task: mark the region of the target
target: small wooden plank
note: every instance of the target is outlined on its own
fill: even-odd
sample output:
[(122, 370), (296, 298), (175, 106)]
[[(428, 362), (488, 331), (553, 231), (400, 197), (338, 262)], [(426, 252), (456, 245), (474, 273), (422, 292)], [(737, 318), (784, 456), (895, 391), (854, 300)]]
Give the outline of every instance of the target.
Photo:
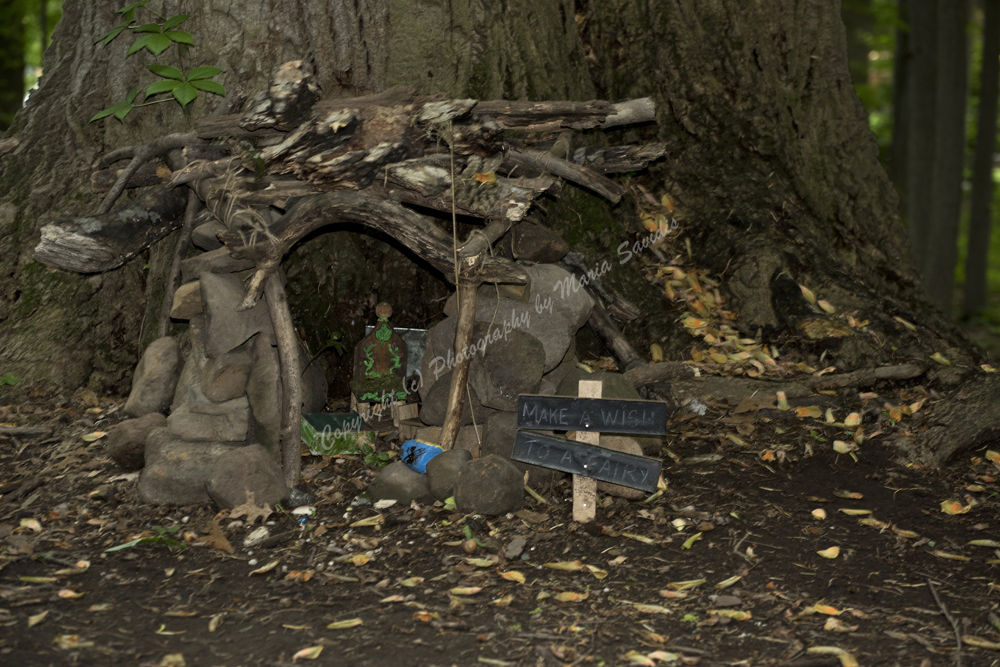
[(557, 470), (576, 475), (586, 475), (600, 481), (605, 481), (654, 493), (663, 466), (660, 460), (593, 446), (578, 441), (526, 431), (518, 431), (512, 455), (514, 460)]
[(521, 395), (518, 399), (518, 428), (542, 430), (589, 431), (651, 435), (665, 434), (666, 404), (658, 401), (603, 399), (531, 395)]
[[(597, 491), (597, 480), (592, 477), (573, 474), (573, 520), (583, 524), (593, 521), (596, 517)], [(581, 398), (600, 399), (602, 395), (602, 382), (581, 380), (578, 386), (578, 393)], [(596, 432), (576, 431), (573, 438), (579, 442), (595, 446), (599, 445), (600, 433)]]

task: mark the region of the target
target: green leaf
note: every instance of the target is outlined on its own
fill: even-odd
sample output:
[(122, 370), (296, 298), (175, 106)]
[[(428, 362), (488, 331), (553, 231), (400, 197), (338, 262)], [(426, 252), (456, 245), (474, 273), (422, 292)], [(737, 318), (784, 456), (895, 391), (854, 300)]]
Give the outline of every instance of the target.
[(148, 69), (158, 76), (165, 78), (183, 82), (185, 78), (183, 73), (175, 67), (163, 65), (150, 65)]
[(188, 33), (183, 31), (168, 31), (164, 33), (166, 37), (175, 42), (190, 45), (194, 44), (192, 36)]
[(170, 39), (163, 35), (159, 34), (149, 34), (146, 48), (152, 53), (157, 56), (169, 47), (170, 43)]
[(126, 97), (126, 102), (130, 104), (133, 102), (138, 93), (138, 87), (133, 87), (129, 92)]
[(139, 51), (146, 46), (149, 40), (152, 35), (146, 34), (136, 39), (128, 50), (126, 55), (130, 55)]
[(5, 373), (0, 379), (0, 386), (4, 385), (8, 385), (13, 386), (23, 381), (23, 379), (17, 378), (11, 373)]
[(145, 92), (145, 97), (150, 97), (157, 94), (174, 90), (178, 86), (183, 85), (182, 82), (168, 79), (155, 82), (148, 86)]
[(216, 67), (206, 66), (201, 66), (190, 70), (187, 74), (187, 81), (192, 81), (212, 78), (222, 72), (222, 70)]
[(216, 82), (203, 80), (190, 81), (191, 85), (200, 90), (216, 94), (224, 97), (226, 94), (224, 87)]
[(125, 21), (117, 26), (107, 33), (99, 38), (97, 42), (103, 41), (103, 46), (107, 46), (107, 44), (120, 34), (124, 29), (128, 27), (129, 21)]
[(176, 15), (164, 22), (162, 27), (164, 32), (168, 31), (187, 20), (189, 17), (189, 15)]
[(145, 5), (150, 0), (140, 0), (140, 1), (133, 3), (122, 8), (116, 11), (117, 13), (124, 14), (130, 18), (134, 14), (136, 9)]
[(134, 32), (155, 33), (161, 33), (162, 31), (160, 24), (156, 23), (148, 23), (131, 28)]
[(196, 89), (191, 84), (183, 83), (173, 90), (173, 96), (181, 103), (182, 107), (186, 107), (187, 104), (196, 99), (198, 94)]
[(126, 102), (122, 102), (99, 112), (90, 118), (89, 122), (93, 122), (96, 120), (112, 115), (120, 121), (123, 119), (132, 108), (131, 104)]

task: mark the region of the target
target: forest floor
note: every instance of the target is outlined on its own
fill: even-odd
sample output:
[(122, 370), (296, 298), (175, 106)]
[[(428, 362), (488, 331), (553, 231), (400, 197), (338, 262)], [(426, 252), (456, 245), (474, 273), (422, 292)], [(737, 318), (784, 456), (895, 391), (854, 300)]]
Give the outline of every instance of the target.
[[(355, 665), (782, 665), (797, 667), (900, 665), (1000, 665), (1000, 633), (997, 629), (1000, 471), (981, 451), (962, 454), (944, 471), (901, 464), (886, 437), (915, 431), (934, 401), (898, 423), (882, 406), (885, 398), (824, 397), (838, 421), (857, 410), (867, 435), (854, 457), (833, 451), (834, 439), (850, 440), (855, 428), (751, 404), (709, 404), (703, 416), (683, 407), (670, 422), (662, 453), (667, 491), (646, 503), (603, 498), (594, 524), (572, 522), (569, 479), (543, 490), (544, 504), (526, 495), (522, 512), (499, 518), (470, 517), (437, 506), (376, 508), (357, 500), (374, 473), (357, 458), (305, 457), (303, 472), (315, 501), (315, 515), (230, 516), (207, 506), (160, 508), (138, 502), (134, 474), (123, 474), (105, 454), (102, 440), (84, 437), (121, 421), (120, 403), (85, 395), (0, 408), (3, 424), (51, 427), (50, 434), (0, 436), (0, 663), (10, 665), (246, 666), (304, 664)], [(247, 549), (243, 540), (265, 524), (268, 542)], [(463, 550), (468, 532), (482, 543), (472, 555)], [(131, 547), (107, 551), (141, 537), (153, 538)]]

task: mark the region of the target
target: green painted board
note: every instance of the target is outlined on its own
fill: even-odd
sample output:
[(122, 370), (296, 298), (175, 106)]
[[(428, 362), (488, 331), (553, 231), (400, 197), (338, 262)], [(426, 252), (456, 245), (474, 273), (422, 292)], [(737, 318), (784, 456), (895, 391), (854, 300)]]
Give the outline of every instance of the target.
[(356, 412), (342, 414), (332, 413), (315, 413), (302, 415), (300, 430), (301, 439), (308, 447), (311, 453), (319, 455), (360, 454), (360, 447), (363, 443), (374, 447), (376, 435)]

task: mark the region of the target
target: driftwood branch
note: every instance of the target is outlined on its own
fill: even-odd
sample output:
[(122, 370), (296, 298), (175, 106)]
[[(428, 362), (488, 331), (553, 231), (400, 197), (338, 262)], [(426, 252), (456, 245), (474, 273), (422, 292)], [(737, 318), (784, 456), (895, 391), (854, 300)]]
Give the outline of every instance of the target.
[(111, 188), (96, 211), (95, 215), (101, 215), (108, 212), (125, 188), (128, 182), (144, 163), (153, 157), (164, 153), (200, 141), (194, 134), (171, 134), (160, 137), (144, 146), (118, 150), (104, 157), (100, 164), (106, 166), (117, 160), (126, 157), (131, 151), (132, 159), (128, 166), (123, 170), (117, 181)]
[(621, 331), (608, 314), (599, 297), (594, 297), (594, 307), (590, 318), (587, 324), (591, 329), (615, 355), (623, 368), (628, 369), (646, 363), (644, 359), (639, 355), (625, 338)]
[(664, 158), (667, 154), (667, 145), (663, 143), (600, 148), (601, 147), (583, 147), (576, 150), (573, 154), (573, 161), (578, 165), (588, 167), (599, 173), (620, 173), (645, 169), (649, 163)]
[(512, 149), (508, 150), (508, 160), (516, 165), (550, 173), (557, 176), (591, 190), (617, 204), (625, 192), (624, 188), (606, 177), (587, 167), (581, 166), (555, 157), (550, 154), (527, 149)]
[(35, 259), (50, 266), (83, 273), (103, 272), (120, 266), (153, 243), (174, 230), (182, 223), (187, 197), (185, 190), (169, 190), (162, 188), (154, 188), (115, 213), (59, 221), (42, 227), (40, 240), (35, 249)]
[(264, 289), (270, 317), (277, 341), (281, 373), (282, 397), (282, 414), (280, 436), (282, 463), (286, 485), (290, 489), (296, 486), (299, 482), (301, 461), (299, 432), (301, 417), (302, 390), (300, 377), (297, 340), (286, 296), (279, 277), (272, 273), (266, 280)]
[[(170, 179), (172, 173), (168, 165), (161, 161), (152, 161), (142, 164), (133, 176), (125, 183), (124, 188), (128, 189), (160, 184)], [(91, 179), (91, 189), (95, 192), (108, 192), (119, 180), (125, 169), (110, 168), (93, 172)]]
[(477, 303), (477, 292), (480, 281), (460, 277), (458, 288), (459, 320), (457, 324), (454, 350), (456, 363), (452, 375), (446, 412), (441, 434), (440, 447), (446, 451), (452, 449), (461, 426), (461, 419), (465, 402), (470, 356), (468, 352), (472, 341)]

